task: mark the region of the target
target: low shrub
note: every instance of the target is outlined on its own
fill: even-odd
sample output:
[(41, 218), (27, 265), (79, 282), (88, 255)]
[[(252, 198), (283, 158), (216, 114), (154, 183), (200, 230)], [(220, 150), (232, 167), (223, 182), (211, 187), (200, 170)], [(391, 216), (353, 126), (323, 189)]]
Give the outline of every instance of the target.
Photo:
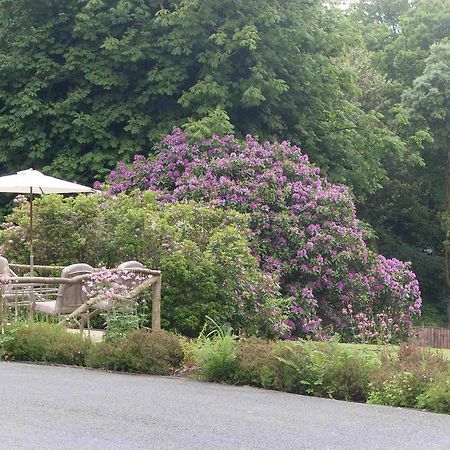
[(363, 352), (356, 352), (340, 349), (330, 356), (323, 379), (323, 384), (332, 398), (340, 400), (362, 402), (366, 402), (369, 394), (370, 382), (372, 374), (376, 364), (372, 357)]
[(228, 324), (220, 326), (211, 316), (206, 316), (206, 321), (200, 334), (196, 342), (196, 346), (192, 348), (192, 356), (195, 363), (201, 370), (201, 377), (209, 381), (230, 382), (232, 383), (237, 365), (236, 349), (238, 337), (233, 333), (233, 329)]
[(303, 372), (306, 361), (306, 355), (301, 346), (300, 341), (296, 343), (290, 342), (277, 342), (273, 345), (271, 353), (266, 365), (262, 369), (260, 374), (261, 380), (261, 385), (266, 388), (301, 394), (306, 392), (300, 386)]
[(87, 359), (86, 364), (90, 367), (137, 373), (143, 373), (157, 375), (166, 375), (176, 368), (180, 366), (183, 358), (183, 354), (179, 337), (175, 334), (164, 331), (156, 331), (138, 330), (133, 332), (121, 339), (117, 339), (113, 341), (105, 341), (92, 347)]
[(374, 371), (370, 388), (369, 403), (408, 407), (417, 407), (420, 399), (425, 399), (424, 394), (434, 382), (444, 376), (449, 371), (449, 361), (441, 354), (415, 344), (402, 344), (397, 352), (387, 351), (382, 352), (380, 356), (381, 362), (380, 367)]
[(365, 401), (368, 397), (370, 378), (373, 368), (373, 361), (360, 352), (353, 352), (345, 349), (332, 342), (321, 342), (299, 341), (294, 343), (286, 342), (273, 344), (270, 356), (266, 358), (265, 364), (261, 367), (260, 376), (261, 385), (268, 388), (302, 394), (356, 401)]
[(197, 363), (195, 357), (195, 352), (198, 346), (197, 341), (186, 337), (180, 337), (180, 344), (182, 349), (183, 355), (182, 368), (186, 370), (195, 369), (197, 368)]
[(61, 326), (43, 323), (36, 323), (34, 324), (18, 325), (8, 331), (9, 338), (3, 340), (3, 359), (23, 361), (39, 361), (51, 363), (79, 365), (84, 365), (86, 356), (91, 346), (90, 341), (84, 338), (79, 334), (75, 333), (69, 333), (66, 329)]
[(295, 393), (355, 401), (366, 401), (369, 391), (370, 378), (373, 368), (373, 361), (362, 353), (345, 349), (334, 342), (322, 342), (301, 341), (294, 343), (285, 343), (276, 346), (272, 354), (273, 358), (270, 364), (264, 368), (262, 376), (263, 386)]
[(274, 343), (255, 337), (239, 340), (236, 349), (236, 367), (234, 375), (234, 381), (238, 384), (262, 386), (262, 374), (269, 369), (268, 368), (273, 357), (271, 353)]
[(5, 347), (7, 342), (15, 338), (10, 334), (12, 333), (8, 333), (8, 328), (7, 328), (5, 333), (4, 334), (0, 334), (0, 360), (7, 359), (8, 357)]
[[(421, 346), (414, 342), (412, 343), (404, 343), (399, 346), (397, 356), (392, 358), (392, 352), (391, 355), (391, 363), (390, 367), (394, 370), (398, 370), (398, 369), (410, 371), (417, 374), (426, 381), (431, 381), (440, 377), (440, 375), (450, 369), (450, 361), (441, 353), (427, 347)], [(389, 368), (389, 364), (385, 360), (384, 364)]]
[(426, 384), (417, 374), (410, 372), (400, 372), (402, 373), (395, 374), (390, 378), (382, 383), (382, 385), (372, 390), (368, 399), (368, 403), (375, 404), (396, 406), (409, 407), (415, 407), (419, 395), (424, 391)]
[(209, 381), (216, 381), (221, 382), (232, 381), (234, 377), (234, 373), (237, 365), (235, 349), (237, 344), (236, 337), (230, 334), (218, 335), (213, 337), (199, 340), (198, 346), (194, 351), (194, 356), (195, 360), (201, 369), (201, 373), (203, 378)]
[(429, 385), (425, 391), (417, 398), (417, 407), (440, 413), (450, 414), (450, 372), (431, 383)]

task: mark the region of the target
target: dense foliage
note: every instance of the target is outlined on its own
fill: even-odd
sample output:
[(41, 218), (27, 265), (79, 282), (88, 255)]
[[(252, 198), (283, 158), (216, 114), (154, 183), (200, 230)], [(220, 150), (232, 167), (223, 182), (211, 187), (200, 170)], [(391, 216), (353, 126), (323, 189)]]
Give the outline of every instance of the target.
[(6, 335), (1, 335), (2, 341), (0, 344), (0, 356), (7, 360), (28, 361), (37, 361), (50, 363), (80, 365), (84, 365), (87, 354), (91, 346), (91, 342), (78, 333), (74, 334), (69, 332), (61, 327), (44, 323), (35, 323), (16, 326), (9, 329)]
[(450, 362), (443, 355), (434, 351), (409, 344), (403, 344), (397, 349), (387, 347), (367, 350), (343, 346), (335, 342), (314, 342), (310, 341), (286, 342), (270, 342), (255, 338), (237, 340), (231, 335), (214, 334), (206, 343), (204, 339), (197, 340), (198, 354), (196, 361), (200, 369), (200, 376), (207, 380), (252, 385), (294, 393), (339, 399), (397, 406), (423, 408), (438, 412), (450, 414), (449, 379)]
[(143, 373), (155, 375), (167, 375), (180, 366), (183, 355), (178, 335), (164, 331), (152, 332), (143, 330), (139, 330), (113, 342), (109, 341), (102, 342), (92, 347), (88, 355), (86, 363), (91, 367), (104, 369), (137, 373)]
[(147, 148), (175, 125), (184, 124), (195, 135), (227, 134), (234, 129), (241, 136), (249, 132), (266, 138), (287, 138), (302, 144), (316, 161), (336, 180), (349, 182), (360, 194), (375, 191), (385, 177), (384, 159), (407, 156), (402, 142), (385, 124), (381, 115), (362, 107), (351, 67), (335, 64), (335, 59), (346, 53), (347, 42), (359, 41), (338, 10), (324, 7), (320, 1), (280, 0), (193, 0), (156, 2), (147, 0), (66, 0), (59, 2), (47, 0), (1, 0), (0, 8), (0, 161), (8, 171), (25, 166), (49, 166), (54, 173), (91, 179), (142, 148)]
[(445, 325), (445, 311), (449, 295), (444, 270), (444, 242), (447, 229), (447, 220), (443, 226), (442, 213), (447, 210), (448, 186), (447, 182), (448, 124), (449, 105), (448, 97), (448, 46), (450, 23), (450, 0), (363, 0), (355, 4), (351, 16), (361, 27), (364, 39), (372, 61), (372, 72), (385, 75), (388, 82), (383, 91), (379, 105), (380, 110), (390, 123), (396, 123), (398, 132), (410, 148), (419, 148), (423, 164), (413, 167), (406, 167), (401, 164), (388, 164), (388, 179), (384, 184), (384, 189), (375, 194), (360, 210), (363, 215), (374, 227), (379, 238), (380, 251), (387, 255), (411, 260), (424, 294), (427, 315), (431, 323)]
[(289, 335), (298, 336), (309, 334), (317, 337), (337, 332), (348, 337), (357, 337), (363, 340), (380, 339), (389, 341), (407, 333), (414, 315), (420, 313), (421, 301), (418, 284), (408, 265), (394, 259), (390, 260), (374, 254), (366, 245), (363, 225), (356, 219), (355, 208), (347, 188), (329, 183), (298, 148), (285, 141), (279, 144), (259, 143), (249, 135), (243, 143), (230, 136), (224, 138), (216, 137), (192, 144), (182, 130), (175, 130), (162, 141), (157, 157), (136, 157), (131, 167), (121, 164), (109, 176), (109, 187), (111, 194), (137, 188), (156, 191), (162, 200), (169, 202), (191, 200), (203, 200), (221, 207), (231, 208), (250, 214), (250, 226), (253, 231), (252, 246), (264, 271), (280, 276), (285, 295), (290, 297), (290, 320), (286, 322), (290, 329)]
[(372, 376), (371, 391), (368, 401), (370, 403), (409, 407), (427, 407), (438, 412), (445, 412), (450, 413), (450, 398), (448, 398), (448, 388), (445, 381), (449, 379), (450, 364), (448, 360), (440, 354), (436, 354), (432, 350), (411, 345), (402, 345), (396, 354), (387, 352), (381, 355), (381, 365), (374, 372)]
[(242, 139), (248, 132), (265, 140), (288, 139), (303, 148), (331, 181), (348, 184), (360, 214), (376, 230), (378, 250), (387, 256), (410, 261), (421, 284), (428, 323), (444, 325), (449, 292), (445, 277), (444, 251), (448, 221), (442, 218), (447, 202), (448, 99), (445, 87), (446, 67), (444, 46), (448, 46), (450, 23), (450, 0), (352, 0), (350, 9), (336, 8), (337, 2), (293, 0), (189, 0), (156, 2), (149, 0), (0, 0), (0, 173), (31, 167), (42, 168), (51, 174), (86, 182), (102, 178), (119, 160), (128, 161), (135, 152), (145, 152), (174, 126), (181, 126), (197, 138), (234, 133)]
[(33, 361), (60, 364), (82, 365), (97, 368), (130, 372), (160, 375), (167, 375), (180, 366), (183, 355), (178, 335), (164, 331), (152, 332), (141, 330), (135, 331), (127, 336), (113, 342), (107, 341), (94, 344), (88, 339), (79, 333), (68, 332), (65, 328), (58, 325), (45, 323), (38, 323), (28, 324), (22, 323), (14, 326), (7, 327), (5, 334), (0, 335), (0, 358), (5, 360), (26, 361)]
[[(190, 336), (196, 336), (203, 326), (205, 316), (210, 315), (223, 324), (227, 322), (250, 333), (273, 335), (272, 324), (282, 322), (282, 312), (276, 279), (260, 270), (256, 258), (251, 254), (248, 237), (247, 218), (241, 214), (194, 203), (174, 204), (161, 206), (155, 201), (153, 192), (143, 194), (121, 195), (116, 198), (101, 195), (79, 196), (70, 198), (54, 195), (43, 196), (35, 201), (35, 251), (37, 263), (65, 265), (83, 261), (94, 266), (116, 267), (121, 262), (138, 259), (148, 267), (161, 269), (163, 273), (162, 312), (163, 326)], [(28, 203), (19, 199), (19, 205), (10, 215), (0, 236), (5, 254), (12, 260), (26, 262), (28, 257), (26, 238), (29, 225)]]

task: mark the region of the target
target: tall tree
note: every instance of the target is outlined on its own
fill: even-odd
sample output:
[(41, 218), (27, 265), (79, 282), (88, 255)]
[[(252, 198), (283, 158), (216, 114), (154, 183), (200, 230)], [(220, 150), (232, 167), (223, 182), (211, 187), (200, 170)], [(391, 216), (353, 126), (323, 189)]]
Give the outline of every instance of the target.
[(448, 36), (450, 28), (450, 0), (363, 0), (355, 5), (352, 16), (363, 25), (366, 44), (373, 53), (373, 59), (378, 70), (392, 80), (389, 108), (400, 102), (403, 91), (412, 85), (413, 80), (423, 73), (425, 61), (430, 52), (430, 47), (435, 43)]
[[(371, 223), (379, 237), (378, 244), (380, 251), (387, 255), (412, 260), (414, 270), (417, 274), (424, 294), (426, 316), (433, 317), (433, 322), (441, 323), (449, 293), (445, 282), (444, 247), (445, 233), (442, 227), (441, 215), (445, 207), (446, 198), (445, 183), (446, 154), (436, 150), (436, 136), (428, 129), (430, 125), (418, 120), (417, 114), (411, 116), (412, 109), (405, 112), (405, 92), (412, 89), (414, 81), (427, 70), (427, 58), (430, 54), (432, 45), (449, 35), (450, 25), (450, 0), (420, 0), (416, 1), (400, 0), (365, 0), (358, 3), (350, 14), (361, 26), (366, 45), (369, 49), (373, 65), (381, 75), (387, 77), (388, 83), (383, 93), (380, 109), (386, 119), (403, 138), (409, 151), (420, 154), (424, 164), (414, 167), (391, 163), (386, 164), (388, 175), (382, 189), (369, 198), (367, 202), (360, 206), (360, 213)], [(436, 111), (431, 101), (427, 106), (429, 110), (422, 108), (422, 114), (431, 115)]]
[[(450, 218), (450, 42), (446, 39), (440, 43), (432, 45), (430, 55), (426, 60), (423, 74), (415, 79), (411, 88), (404, 93), (403, 102), (412, 123), (417, 127), (422, 127), (428, 129), (433, 141), (427, 147), (424, 158), (429, 169), (424, 176), (432, 178), (433, 191), (429, 194), (439, 203), (441, 211), (445, 211)], [(450, 267), (448, 243), (445, 247), (446, 278), (448, 284), (450, 287)], [(447, 239), (448, 240), (450, 230), (447, 219)], [(450, 325), (450, 302), (448, 308), (448, 316)]]

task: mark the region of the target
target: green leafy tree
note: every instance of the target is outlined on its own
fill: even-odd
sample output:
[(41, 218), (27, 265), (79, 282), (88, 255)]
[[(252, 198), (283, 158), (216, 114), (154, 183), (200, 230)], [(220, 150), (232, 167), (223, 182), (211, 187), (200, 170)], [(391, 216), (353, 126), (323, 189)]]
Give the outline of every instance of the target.
[(364, 110), (368, 112), (373, 111), (382, 111), (383, 107), (384, 97), (386, 92), (390, 86), (391, 82), (386, 76), (378, 72), (375, 68), (372, 59), (372, 53), (363, 45), (349, 48), (347, 53), (340, 58), (336, 59), (336, 63), (345, 68), (353, 76), (356, 87), (354, 91), (349, 93), (349, 100), (359, 102)]
[[(433, 177), (433, 182), (429, 184), (432, 188), (429, 195), (438, 203), (440, 211), (446, 211), (450, 216), (450, 182), (449, 178), (450, 172), (450, 42), (445, 40), (432, 46), (430, 56), (426, 59), (424, 73), (414, 80), (412, 88), (406, 91), (403, 97), (404, 104), (412, 123), (419, 127), (427, 128), (432, 138), (433, 142), (428, 145), (424, 157), (430, 170), (424, 176)], [(447, 283), (450, 284), (449, 253), (446, 245), (445, 258)], [(450, 303), (448, 312), (450, 320)]]
[[(449, 294), (445, 281), (444, 248), (445, 233), (442, 228), (442, 212), (445, 208), (446, 198), (445, 176), (447, 152), (438, 149), (440, 140), (432, 130), (431, 117), (437, 114), (438, 100), (433, 94), (428, 103), (423, 102), (420, 108), (422, 119), (418, 118), (418, 112), (411, 108), (412, 99), (405, 101), (417, 80), (429, 70), (427, 59), (430, 55), (432, 45), (449, 36), (450, 24), (450, 0), (364, 0), (356, 4), (350, 15), (362, 29), (362, 34), (374, 67), (387, 79), (387, 86), (382, 92), (380, 110), (385, 118), (403, 139), (410, 153), (421, 155), (422, 163), (411, 167), (388, 160), (385, 166), (388, 175), (383, 184), (383, 189), (370, 196), (364, 204), (360, 204), (360, 213), (374, 228), (379, 238), (377, 242), (380, 251), (386, 255), (413, 261), (413, 268), (419, 279), (425, 302), (424, 307), (425, 323), (443, 324), (444, 311)], [(434, 126), (434, 131), (440, 133)]]
[(404, 90), (412, 85), (413, 80), (422, 74), (425, 67), (425, 61), (430, 53), (430, 46), (449, 35), (450, 25), (450, 0), (364, 0), (356, 4), (353, 10), (353, 17), (363, 25), (365, 39), (369, 49), (374, 52), (374, 61), (380, 72), (386, 74), (393, 82), (391, 89), (391, 106), (399, 101)]
[(412, 126), (427, 130), (430, 134), (432, 141), (426, 148), (423, 156), (431, 171), (430, 175), (438, 182), (433, 183), (435, 190), (434, 196), (441, 205), (445, 204), (448, 198), (445, 180), (448, 170), (448, 156), (450, 152), (450, 44), (448, 39), (432, 46), (430, 55), (426, 60), (424, 73), (415, 79), (411, 88), (406, 91), (403, 96), (403, 103)]
[(0, 0), (0, 163), (7, 172), (25, 166), (45, 167), (54, 174), (87, 181), (104, 174), (119, 160), (126, 160), (138, 151), (144, 151), (175, 125), (183, 125), (198, 138), (213, 133), (226, 134), (232, 131), (239, 135), (250, 133), (264, 139), (289, 139), (302, 146), (333, 180), (350, 183), (358, 197), (377, 190), (386, 176), (384, 160), (404, 155), (404, 144), (387, 126), (382, 115), (365, 108), (356, 91), (355, 79), (347, 67), (334, 64), (347, 47), (360, 41), (341, 11), (323, 6), (320, 1), (288, 0), (184, 0), (180, 1), (122, 0)]

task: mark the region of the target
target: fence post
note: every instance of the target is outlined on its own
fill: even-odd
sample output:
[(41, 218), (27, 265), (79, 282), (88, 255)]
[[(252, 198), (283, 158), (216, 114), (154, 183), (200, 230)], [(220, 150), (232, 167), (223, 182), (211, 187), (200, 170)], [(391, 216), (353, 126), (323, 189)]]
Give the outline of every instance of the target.
[(4, 334), (5, 329), (4, 329), (6, 318), (6, 304), (4, 298), (4, 286), (2, 283), (0, 286), (0, 334)]
[(160, 273), (156, 281), (152, 286), (152, 330), (157, 331), (161, 330), (161, 313), (160, 309), (161, 297), (161, 291), (162, 277)]

